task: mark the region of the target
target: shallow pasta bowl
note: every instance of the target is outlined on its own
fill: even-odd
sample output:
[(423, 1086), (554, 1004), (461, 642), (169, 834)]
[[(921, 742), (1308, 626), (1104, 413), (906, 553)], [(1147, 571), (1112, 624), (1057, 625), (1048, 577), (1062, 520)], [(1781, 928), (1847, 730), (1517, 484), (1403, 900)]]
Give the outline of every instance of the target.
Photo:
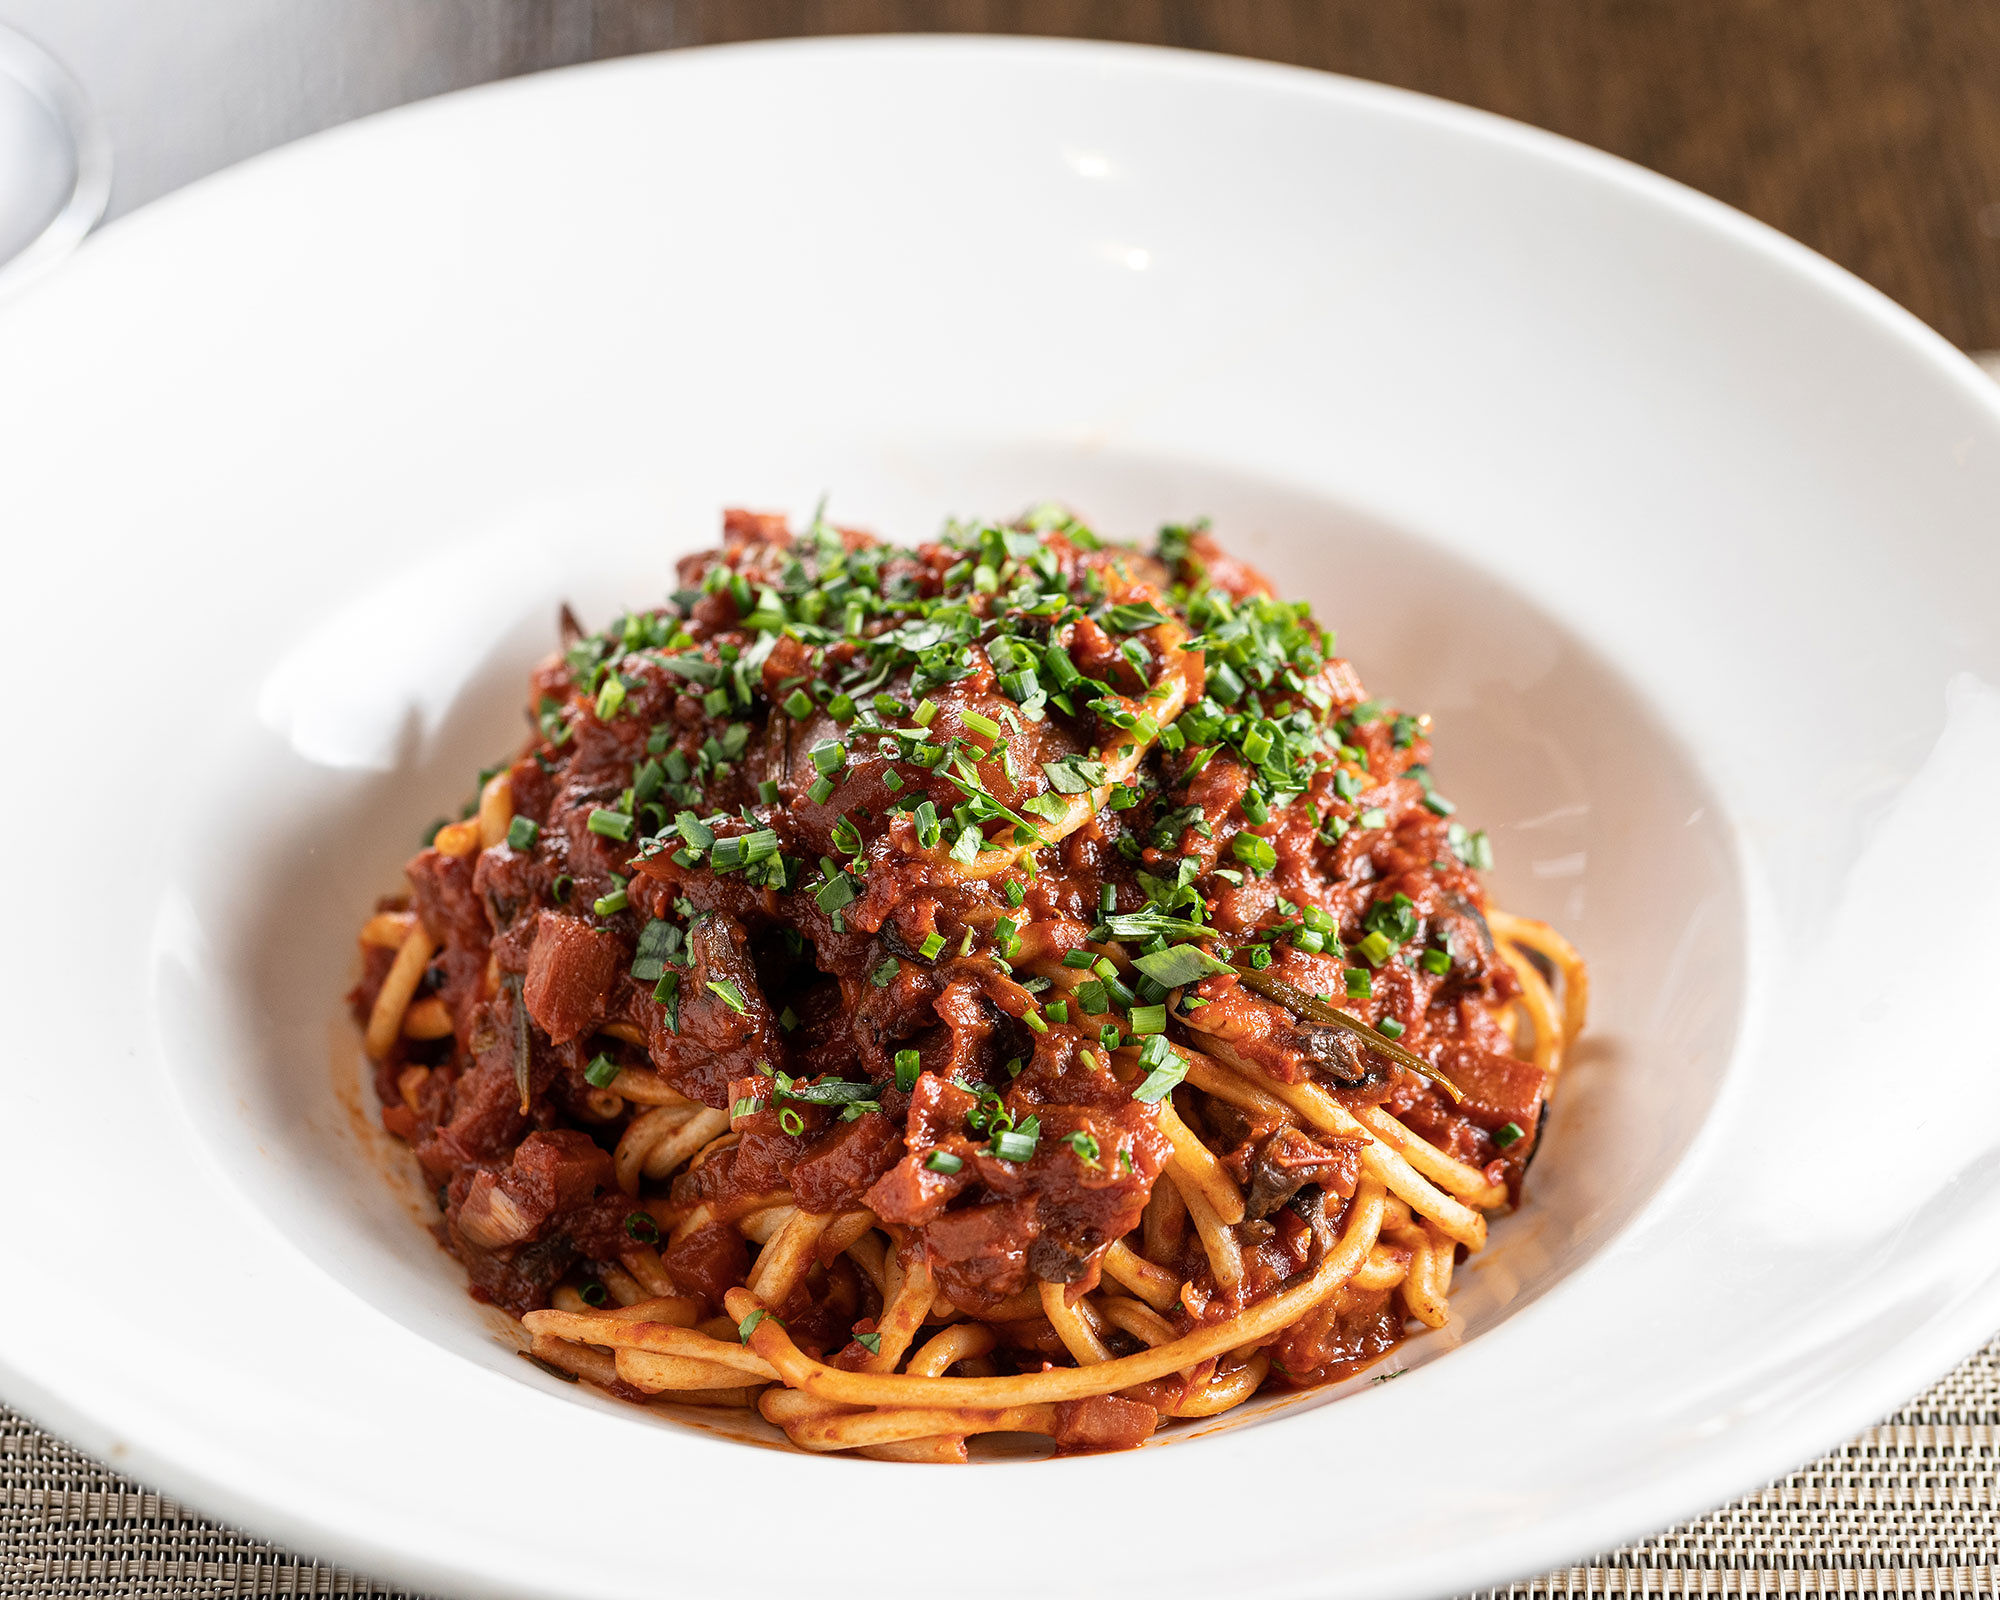
[[(2000, 766), (2000, 411), (1972, 367), (1868, 289), (1744, 219), (1609, 159), (1477, 114), (1337, 79), (1210, 58), (1041, 43), (875, 41), (730, 49), (564, 72), (398, 112), (262, 159), (120, 223), (0, 317), (0, 506), (16, 600), (1, 636), (17, 704), (4, 818), (15, 899), (0, 975), (14, 1032), (0, 1077), (0, 1393), (115, 1463), (254, 1530), (410, 1583), (469, 1594), (711, 1595), (804, 1582), (833, 1595), (955, 1589), (1433, 1595), (1580, 1556), (1767, 1478), (1889, 1407), (2000, 1324), (2000, 1064), (1981, 1000), (1999, 954), (2000, 834), (1989, 822)], [(1201, 513), (1288, 593), (1312, 597), (1376, 692), (1435, 713), (1438, 775), (1496, 841), (1500, 901), (1561, 923), (1593, 961), (1599, 1003), (1519, 1212), (1463, 1272), (1453, 1321), (1362, 1381), (1112, 1456), (934, 1470), (806, 1457), (568, 1390), (515, 1358), (516, 1336), (471, 1305), (360, 1094), (343, 990), (357, 922), (429, 821), (515, 736), (524, 678), (565, 598), (588, 618), (659, 594), (727, 502), (808, 511), (824, 490), (841, 517), (910, 539), (942, 517), (1065, 498), (1115, 535)]]

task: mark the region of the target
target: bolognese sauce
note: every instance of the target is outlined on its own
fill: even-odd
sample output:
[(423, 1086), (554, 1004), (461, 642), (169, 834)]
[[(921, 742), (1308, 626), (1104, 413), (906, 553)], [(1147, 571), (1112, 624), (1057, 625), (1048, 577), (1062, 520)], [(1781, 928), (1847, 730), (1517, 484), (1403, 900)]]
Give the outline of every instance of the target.
[(720, 547), (681, 560), (671, 597), (588, 632), (564, 610), (562, 647), (532, 674), (526, 740), (458, 821), (441, 825), (361, 932), (364, 974), (353, 993), (387, 1127), (415, 1152), (474, 1295), (521, 1317), (539, 1363), (635, 1400), (753, 1406), (805, 1448), (960, 1461), (977, 1433), (1032, 1431), (1074, 1450), (1137, 1444), (1167, 1418), (1214, 1415), (1264, 1390), (1308, 1387), (1360, 1371), (1417, 1326), (1443, 1325), (1454, 1264), (1485, 1241), (1486, 1214), (1516, 1203), (1563, 1053), (1584, 1021), (1584, 966), (1552, 929), (1490, 908), (1479, 875), (1491, 856), (1432, 777), (1428, 719), (1372, 701), (1326, 629), (1196, 526), (1164, 528), (1150, 551), (1108, 541), (1049, 507), (1009, 524), (962, 523), (911, 549), (826, 523), (729, 511)]

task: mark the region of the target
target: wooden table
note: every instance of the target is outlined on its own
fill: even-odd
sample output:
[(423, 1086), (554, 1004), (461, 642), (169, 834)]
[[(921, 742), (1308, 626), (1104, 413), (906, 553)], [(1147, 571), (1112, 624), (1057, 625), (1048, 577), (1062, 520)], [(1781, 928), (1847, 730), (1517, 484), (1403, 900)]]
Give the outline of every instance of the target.
[(804, 33), (958, 30), (1095, 37), (1181, 46), (1297, 63), (1417, 89), (1543, 126), (1663, 172), (1753, 214), (1852, 269), (1966, 349), (2000, 349), (2000, 3), (1992, 0), (940, 0), (591, 0), (594, 55)]

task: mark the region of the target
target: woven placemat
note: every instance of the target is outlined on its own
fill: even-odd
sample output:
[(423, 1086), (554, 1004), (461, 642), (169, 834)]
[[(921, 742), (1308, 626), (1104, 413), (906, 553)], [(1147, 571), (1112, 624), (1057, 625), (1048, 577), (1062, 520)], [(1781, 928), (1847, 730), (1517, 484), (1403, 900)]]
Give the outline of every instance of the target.
[[(1480, 1600), (1579, 1600), (1584, 1597), (1779, 1596), (1948, 1600), (2000, 1594), (2000, 1522), (1994, 1511), (2000, 1474), (2000, 1338), (1973, 1358), (1885, 1422), (1771, 1487), (1652, 1538), (1529, 1583), (1484, 1592)], [(82, 1455), (0, 1406), (0, 1600), (65, 1600), (118, 1595), (161, 1600), (231, 1597), (336, 1596), (367, 1600), (416, 1600), (412, 1596), (209, 1522)]]

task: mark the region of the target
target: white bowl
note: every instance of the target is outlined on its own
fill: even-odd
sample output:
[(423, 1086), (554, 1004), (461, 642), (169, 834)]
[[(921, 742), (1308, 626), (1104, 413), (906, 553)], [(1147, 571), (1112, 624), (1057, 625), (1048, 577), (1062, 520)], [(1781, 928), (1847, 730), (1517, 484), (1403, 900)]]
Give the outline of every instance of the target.
[[(3, 654), (12, 693), (4, 988), (14, 1039), (0, 1072), (0, 1392), (104, 1458), (256, 1531), (412, 1584), (486, 1594), (1017, 1592), (1387, 1596), (1440, 1594), (1578, 1557), (1763, 1480), (1885, 1410), (2000, 1324), (2000, 1073), (1984, 1004), (2000, 954), (2000, 696), (2000, 411), (1975, 369), (1875, 294), (1782, 238), (1652, 176), (1515, 125), (1377, 87), (1210, 57), (1048, 43), (883, 40), (726, 49), (568, 71), (418, 106), (268, 156), (118, 224), (0, 318), (0, 512), (15, 576)], [(1404, 1380), (1292, 1401), (1125, 1454), (944, 1472), (763, 1451), (557, 1384), (527, 1365), (419, 1225), (424, 1203), (362, 1097), (341, 1005), (357, 921), (432, 819), (516, 736), (525, 676), (565, 596), (588, 618), (658, 595), (728, 502), (805, 511), (827, 489), (837, 515), (910, 539), (942, 517), (1061, 496), (1119, 535), (1202, 512), (1288, 592), (1313, 597), (1377, 692), (1437, 713), (1440, 782), (1497, 840), (1500, 902), (1560, 922), (1592, 960), (1598, 1006), (1521, 1211), (1465, 1271), (1451, 1327), (1404, 1347)]]

